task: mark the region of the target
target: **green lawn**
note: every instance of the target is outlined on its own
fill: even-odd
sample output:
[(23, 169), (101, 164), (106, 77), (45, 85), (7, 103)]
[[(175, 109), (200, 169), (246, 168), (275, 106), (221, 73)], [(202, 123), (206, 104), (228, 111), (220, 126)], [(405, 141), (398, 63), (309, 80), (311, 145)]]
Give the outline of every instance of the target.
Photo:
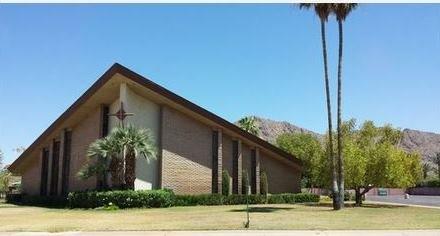
[[(205, 230), (228, 229), (242, 229), (246, 214), (244, 210), (246, 206), (213, 206), (179, 207), (160, 209), (136, 209), (109, 211), (103, 210), (76, 210), (18, 206), (0, 203), (0, 231), (70, 231), (75, 230), (90, 231), (113, 230)], [(299, 205), (264, 205), (252, 206), (251, 221), (251, 229), (440, 229), (440, 210), (436, 209), (374, 205), (366, 205), (361, 208), (348, 207), (341, 211), (333, 212), (327, 203), (313, 206)]]

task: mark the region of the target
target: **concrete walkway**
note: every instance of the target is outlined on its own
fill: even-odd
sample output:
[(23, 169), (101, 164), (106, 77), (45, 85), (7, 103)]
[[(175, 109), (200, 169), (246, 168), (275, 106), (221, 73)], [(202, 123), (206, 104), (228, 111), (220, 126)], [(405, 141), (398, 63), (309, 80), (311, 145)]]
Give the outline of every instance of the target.
[(329, 231), (307, 230), (263, 230), (259, 231), (251, 230), (247, 231), (241, 230), (235, 231), (132, 231), (126, 232), (122, 231), (118, 232), (113, 231), (111, 232), (74, 232), (52, 233), (32, 233), (28, 232), (16, 233), (0, 233), (0, 236), (12, 235), (13, 236), (41, 236), (45, 235), (56, 236), (107, 236), (109, 235), (114, 236), (118, 235), (129, 236), (208, 236), (220, 236), (224, 235), (233, 236), (285, 236), (364, 236), (368, 235), (375, 236), (440, 236), (440, 230), (346, 230), (335, 230)]

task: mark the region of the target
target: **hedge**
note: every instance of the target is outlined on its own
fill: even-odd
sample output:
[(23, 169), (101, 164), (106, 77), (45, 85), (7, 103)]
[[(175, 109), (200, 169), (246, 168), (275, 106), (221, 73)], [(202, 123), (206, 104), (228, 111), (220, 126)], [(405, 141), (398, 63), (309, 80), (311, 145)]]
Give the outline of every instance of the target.
[(440, 187), (440, 180), (427, 180), (429, 181), (424, 181), (416, 185), (418, 186), (415, 187)]
[(168, 190), (143, 190), (139, 191), (128, 190), (124, 191), (117, 191), (99, 192), (95, 191), (81, 192), (73, 192), (69, 194), (68, 200), (70, 208), (94, 208), (113, 205), (123, 208), (155, 208), (175, 206), (218, 205), (233, 205), (246, 204), (247, 200), (251, 204), (277, 204), (286, 203), (290, 204), (308, 202), (319, 202), (319, 195), (304, 193), (293, 194), (285, 193), (287, 194), (259, 195), (250, 195), (246, 197), (246, 195), (233, 195), (225, 196), (218, 194), (184, 195), (174, 195), (172, 191)]
[(14, 204), (22, 205), (37, 206), (41, 206), (55, 208), (63, 208), (67, 206), (68, 204), (67, 198), (62, 196), (34, 196), (23, 194), (7, 194), (6, 197), (6, 202)]
[(120, 191), (112, 191), (100, 192), (96, 191), (74, 192), (69, 193), (68, 199), (70, 208), (95, 208), (105, 206), (115, 205), (121, 208), (159, 208), (172, 206), (175, 200), (175, 196), (173, 192), (168, 190), (140, 190), (136, 191), (132, 190), (122, 190)]

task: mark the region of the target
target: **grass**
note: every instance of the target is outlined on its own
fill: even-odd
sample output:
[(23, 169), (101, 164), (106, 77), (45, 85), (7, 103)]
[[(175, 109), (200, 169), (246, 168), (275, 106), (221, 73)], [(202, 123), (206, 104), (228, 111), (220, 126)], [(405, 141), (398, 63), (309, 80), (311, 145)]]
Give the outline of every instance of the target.
[[(109, 210), (51, 209), (38, 207), (18, 206), (0, 203), (0, 231), (47, 231), (51, 232), (66, 231), (95, 231), (118, 230), (208, 230), (231, 229), (243, 229), (243, 223), (246, 217), (245, 206), (212, 206), (178, 207), (159, 209), (135, 209), (108, 211)], [(293, 205), (282, 204), (278, 205), (257, 205), (251, 207), (251, 229), (317, 229), (321, 230), (338, 229), (440, 229), (440, 209), (435, 209), (382, 205), (366, 205), (360, 208), (348, 207), (341, 211), (333, 212), (328, 204), (310, 205)]]

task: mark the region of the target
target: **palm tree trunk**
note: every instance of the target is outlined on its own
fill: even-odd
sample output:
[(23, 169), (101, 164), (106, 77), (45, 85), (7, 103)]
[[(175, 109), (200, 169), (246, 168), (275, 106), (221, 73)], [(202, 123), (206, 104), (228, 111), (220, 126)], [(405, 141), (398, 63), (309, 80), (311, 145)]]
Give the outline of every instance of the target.
[(339, 48), (338, 71), (338, 79), (337, 110), (337, 134), (338, 138), (337, 142), (338, 150), (338, 169), (339, 195), (341, 204), (341, 207), (344, 207), (344, 174), (343, 151), (343, 140), (341, 127), (342, 125), (342, 70), (343, 48), (343, 24), (342, 20), (338, 20), (339, 32)]
[(330, 93), (329, 89), (328, 68), (327, 57), (326, 44), (325, 21), (321, 18), (321, 33), (323, 50), (324, 68), (324, 73), (325, 87), (326, 97), (327, 109), (328, 121), (329, 143), (329, 151), (328, 155), (332, 172), (332, 179), (333, 207), (336, 211), (340, 209), (340, 205), (338, 187), (336, 172), (333, 147), (332, 127), (331, 108)]

